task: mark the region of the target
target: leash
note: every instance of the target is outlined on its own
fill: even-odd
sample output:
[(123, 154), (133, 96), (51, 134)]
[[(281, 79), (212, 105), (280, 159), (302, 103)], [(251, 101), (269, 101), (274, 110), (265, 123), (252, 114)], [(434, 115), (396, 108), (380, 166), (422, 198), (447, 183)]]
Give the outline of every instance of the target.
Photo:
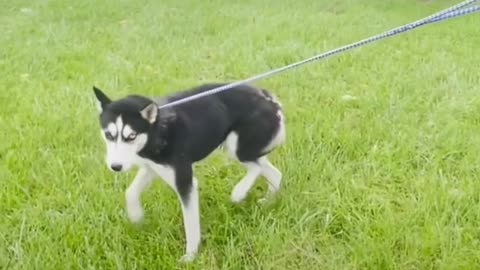
[(240, 85), (250, 83), (276, 74), (311, 62), (327, 58), (334, 55), (375, 42), (380, 40), (400, 34), (431, 23), (435, 23), (463, 16), (480, 11), (480, 5), (468, 6), (480, 0), (467, 0), (451, 7), (420, 20), (389, 30), (377, 35), (326, 52), (279, 68), (274, 69), (264, 73), (239, 81), (222, 86), (168, 103), (159, 106), (158, 108), (160, 109), (185, 103), (206, 96), (215, 94), (219, 92), (228, 90)]

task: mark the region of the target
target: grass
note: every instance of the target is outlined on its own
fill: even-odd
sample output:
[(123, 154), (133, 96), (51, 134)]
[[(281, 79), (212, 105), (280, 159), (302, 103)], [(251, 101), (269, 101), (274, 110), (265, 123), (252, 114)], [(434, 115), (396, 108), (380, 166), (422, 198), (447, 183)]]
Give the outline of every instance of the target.
[[(263, 207), (255, 203), (267, 189), (261, 180), (244, 204), (236, 206), (229, 202), (230, 191), (245, 172), (221, 152), (197, 165), (195, 172), (200, 184), (203, 243), (198, 259), (189, 266), (177, 264), (185, 245), (179, 204), (173, 192), (164, 183), (156, 182), (142, 197), (147, 219), (139, 226), (128, 224), (124, 209), (124, 191), (135, 174), (114, 175), (106, 169), (91, 85), (98, 85), (114, 98), (129, 94), (160, 95), (170, 93), (207, 81), (234, 81), (337, 47), (423, 17), (457, 2), (453, 1), (298, 1), (192, 1), (120, 1), (0, 0), (0, 202), (0, 269), (478, 269), (480, 265), (479, 201), (480, 197), (480, 80), (478, 74), (480, 32), (478, 15), (429, 26), (256, 83), (275, 93), (284, 104), (288, 130), (288, 144), (270, 157), (285, 175), (278, 199)], [(355, 100), (342, 100), (343, 95), (355, 96)]]

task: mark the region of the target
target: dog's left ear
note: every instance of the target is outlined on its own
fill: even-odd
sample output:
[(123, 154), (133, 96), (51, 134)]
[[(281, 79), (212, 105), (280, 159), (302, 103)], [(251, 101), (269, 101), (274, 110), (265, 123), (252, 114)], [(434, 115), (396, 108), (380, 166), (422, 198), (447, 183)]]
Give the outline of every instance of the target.
[(98, 88), (94, 86), (93, 85), (93, 90), (97, 100), (97, 107), (100, 113), (101, 113), (107, 104), (111, 103), (111, 99), (106, 96), (103, 92), (103, 91)]
[(144, 119), (145, 119), (151, 124), (152, 124), (156, 121), (158, 113), (158, 105), (154, 102), (152, 102), (143, 109), (140, 112), (140, 113)]

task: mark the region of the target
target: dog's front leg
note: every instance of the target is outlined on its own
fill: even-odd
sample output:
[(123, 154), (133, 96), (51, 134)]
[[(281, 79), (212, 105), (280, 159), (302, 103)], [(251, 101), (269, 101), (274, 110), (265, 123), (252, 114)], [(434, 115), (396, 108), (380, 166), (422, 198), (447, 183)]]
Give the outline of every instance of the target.
[(192, 261), (195, 257), (198, 251), (201, 239), (200, 217), (199, 212), (199, 198), (197, 181), (193, 176), (191, 163), (182, 163), (175, 166), (175, 180), (176, 190), (180, 199), (183, 216), (184, 225), (186, 240), (186, 254), (181, 259), (181, 261), (186, 262)]
[(127, 189), (125, 194), (127, 214), (130, 221), (134, 223), (137, 223), (141, 221), (143, 217), (143, 210), (140, 199), (142, 191), (148, 186), (153, 178), (154, 174), (153, 172), (146, 168), (140, 168), (136, 176), (130, 185)]
[(188, 162), (176, 162), (175, 165), (163, 165), (157, 164), (152, 167), (155, 172), (176, 192), (180, 200), (183, 217), (184, 226), (186, 241), (186, 254), (179, 260), (183, 262), (188, 262), (193, 260), (197, 254), (201, 239), (199, 207), (199, 199), (197, 183), (196, 179), (193, 177), (192, 164)]

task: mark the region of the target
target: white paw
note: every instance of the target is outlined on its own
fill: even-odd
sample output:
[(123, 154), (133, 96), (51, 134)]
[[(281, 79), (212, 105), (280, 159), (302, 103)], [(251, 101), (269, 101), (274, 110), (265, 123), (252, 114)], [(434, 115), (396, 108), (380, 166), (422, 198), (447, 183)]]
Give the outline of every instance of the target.
[(184, 255), (180, 258), (179, 262), (182, 263), (187, 263), (192, 262), (195, 258), (196, 257), (194, 253), (188, 253)]
[(143, 209), (139, 206), (135, 206), (137, 207), (128, 207), (127, 210), (127, 214), (130, 221), (130, 222), (135, 223), (139, 223), (143, 218)]
[(231, 198), (232, 202), (237, 203), (238, 203), (245, 199), (247, 193), (244, 187), (240, 185), (236, 185), (234, 188), (233, 192), (232, 190)]

